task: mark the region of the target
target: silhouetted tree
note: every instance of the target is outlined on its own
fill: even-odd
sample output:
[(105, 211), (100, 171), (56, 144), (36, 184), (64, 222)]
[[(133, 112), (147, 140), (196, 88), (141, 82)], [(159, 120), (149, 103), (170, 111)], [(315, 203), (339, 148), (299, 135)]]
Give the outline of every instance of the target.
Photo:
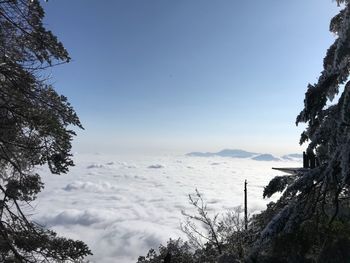
[(171, 263), (192, 263), (196, 262), (193, 257), (193, 252), (192, 254), (191, 248), (187, 242), (184, 242), (180, 239), (174, 240), (170, 239), (166, 246), (160, 245), (159, 248), (159, 253), (153, 249), (150, 249), (146, 256), (139, 256), (137, 263), (166, 263), (164, 262)]
[(53, 174), (67, 173), (69, 166), (73, 165), (70, 152), (72, 137), (76, 134), (69, 127), (73, 126), (82, 127), (76, 114), (65, 97), (57, 94), (52, 86), (48, 85), (44, 77), (44, 70), (56, 64), (68, 62), (69, 58), (67, 51), (54, 35), (43, 26), (44, 12), (38, 0), (2, 0), (0, 4), (0, 159), (0, 262), (50, 262), (77, 261), (92, 253), (83, 242), (58, 237), (54, 232), (42, 228), (28, 219), (23, 211), (23, 205), (33, 200), (43, 187), (40, 177), (34, 170), (35, 166), (47, 164)]

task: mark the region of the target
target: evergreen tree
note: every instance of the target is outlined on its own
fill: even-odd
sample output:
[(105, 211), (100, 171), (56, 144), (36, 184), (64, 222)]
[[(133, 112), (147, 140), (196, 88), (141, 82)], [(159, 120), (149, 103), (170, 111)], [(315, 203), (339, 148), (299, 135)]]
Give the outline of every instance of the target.
[(69, 62), (69, 56), (66, 50), (53, 34), (44, 27), (42, 21), (44, 16), (44, 12), (38, 0), (1, 0), (0, 5), (0, 161), (0, 262), (56, 262), (77, 261), (92, 253), (83, 242), (58, 237), (54, 232), (42, 228), (29, 220), (23, 211), (23, 205), (33, 200), (43, 187), (40, 177), (34, 170), (35, 166), (47, 164), (53, 174), (66, 173), (73, 164), (70, 153), (72, 137), (76, 134), (69, 127), (75, 126), (82, 128), (77, 116), (65, 97), (58, 95), (43, 77), (45, 69), (54, 65)]
[[(349, 196), (350, 186), (350, 83), (349, 79), (350, 63), (350, 0), (337, 0), (337, 4), (344, 8), (330, 22), (330, 31), (336, 35), (336, 39), (327, 52), (323, 65), (323, 69), (317, 83), (308, 86), (304, 102), (304, 108), (297, 118), (296, 124), (303, 122), (308, 124), (306, 130), (302, 133), (300, 143), (309, 142), (307, 149), (308, 154), (315, 153), (319, 162), (319, 166), (306, 172), (301, 173), (296, 176), (280, 177), (275, 177), (265, 189), (264, 196), (269, 197), (278, 191), (283, 193), (277, 203), (273, 204), (265, 214), (273, 214), (268, 224), (263, 230), (252, 259), (257, 259), (256, 255), (262, 255), (275, 252), (286, 257), (285, 262), (306, 262), (310, 259), (320, 262), (342, 262), (347, 256), (339, 242), (350, 248), (350, 233), (349, 229), (350, 215)], [(277, 240), (288, 243), (288, 248), (284, 247), (276, 250), (276, 246), (283, 244)], [(301, 245), (301, 240), (305, 239), (307, 244)], [(306, 236), (312, 237), (306, 240)], [(338, 94), (338, 99), (334, 101)]]

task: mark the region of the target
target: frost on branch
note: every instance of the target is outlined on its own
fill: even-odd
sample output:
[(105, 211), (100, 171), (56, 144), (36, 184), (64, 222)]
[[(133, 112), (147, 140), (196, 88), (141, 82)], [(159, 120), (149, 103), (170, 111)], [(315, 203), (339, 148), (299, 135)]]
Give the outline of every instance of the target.
[[(350, 240), (350, 234), (346, 236), (350, 223), (349, 211), (350, 187), (350, 84), (349, 80), (350, 64), (350, 1), (344, 0), (336, 3), (344, 8), (331, 20), (330, 31), (336, 34), (336, 39), (327, 52), (323, 62), (323, 69), (317, 83), (308, 85), (304, 103), (304, 108), (297, 117), (296, 124), (303, 122), (307, 124), (306, 130), (302, 133), (300, 143), (308, 142), (307, 153), (315, 153), (320, 166), (298, 175), (294, 179), (289, 176), (284, 178), (280, 177), (274, 178), (264, 190), (264, 197), (269, 197), (277, 192), (283, 192), (281, 198), (267, 209), (266, 214), (274, 214), (261, 232), (260, 238), (256, 243), (257, 254), (274, 255), (284, 256), (281, 248), (282, 240), (290, 254), (285, 254), (287, 262), (292, 262), (287, 256), (291, 256), (293, 248), (298, 256), (293, 255), (295, 262), (299, 262), (308, 258), (317, 260), (318, 255), (324, 255), (328, 248), (339, 241), (340, 236), (346, 240)], [(305, 244), (298, 246), (304, 240)], [(343, 229), (340, 233), (337, 229)], [(321, 245), (320, 240), (324, 241)]]
[(294, 181), (294, 176), (277, 176), (271, 180), (268, 185), (264, 188), (263, 197), (266, 198), (266, 197), (269, 198), (274, 194), (277, 192), (283, 192), (286, 187)]
[(35, 166), (48, 165), (51, 172), (57, 174), (66, 173), (73, 164), (71, 156), (71, 142), (74, 135), (73, 126), (82, 128), (79, 119), (74, 110), (65, 97), (57, 93), (44, 77), (47, 67), (68, 62), (70, 58), (62, 44), (43, 24), (44, 12), (39, 1), (20, 0), (16, 1), (0, 1), (0, 143), (0, 262), (78, 262), (91, 253), (87, 246), (83, 242), (59, 237), (54, 232), (45, 229), (31, 221), (24, 212), (24, 208), (29, 208), (28, 202), (34, 200), (43, 187), (40, 177), (35, 171)]

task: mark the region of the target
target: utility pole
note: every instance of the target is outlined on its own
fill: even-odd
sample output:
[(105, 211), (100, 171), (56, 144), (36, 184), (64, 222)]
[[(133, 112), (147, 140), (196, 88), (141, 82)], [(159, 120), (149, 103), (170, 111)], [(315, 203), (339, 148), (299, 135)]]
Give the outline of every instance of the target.
[(245, 226), (245, 230), (249, 229), (248, 228), (248, 222), (247, 207), (247, 180), (245, 180), (244, 187), (244, 216)]

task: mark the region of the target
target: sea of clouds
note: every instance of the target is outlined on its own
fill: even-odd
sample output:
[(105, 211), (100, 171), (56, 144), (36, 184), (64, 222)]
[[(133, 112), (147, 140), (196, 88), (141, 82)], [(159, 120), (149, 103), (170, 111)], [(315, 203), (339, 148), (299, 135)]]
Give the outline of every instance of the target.
[(224, 213), (228, 210), (243, 204), (243, 191), (244, 179), (248, 180), (248, 205), (250, 214), (256, 213), (266, 207), (266, 203), (271, 202), (262, 198), (263, 187), (275, 176), (282, 174), (270, 168), (275, 167), (300, 167), (300, 162), (290, 160), (278, 161), (256, 161), (248, 159), (217, 157), (163, 156), (124, 157), (98, 154), (88, 155), (82, 155), (76, 154), (74, 158), (76, 166), (71, 168), (67, 175), (50, 175), (46, 168), (41, 168), (39, 172), (43, 177), (45, 188), (39, 195), (34, 204), (32, 219), (46, 227), (57, 231), (60, 235), (81, 240), (88, 244), (94, 255), (88, 258), (91, 262), (106, 263), (119, 262), (123, 263), (136, 262), (139, 255), (145, 255), (150, 248), (157, 248), (161, 242), (165, 244), (169, 238), (186, 237), (180, 229), (180, 223), (184, 220), (181, 210), (193, 213), (193, 209), (188, 202), (188, 194), (193, 194), (196, 188), (203, 194), (211, 213)]

